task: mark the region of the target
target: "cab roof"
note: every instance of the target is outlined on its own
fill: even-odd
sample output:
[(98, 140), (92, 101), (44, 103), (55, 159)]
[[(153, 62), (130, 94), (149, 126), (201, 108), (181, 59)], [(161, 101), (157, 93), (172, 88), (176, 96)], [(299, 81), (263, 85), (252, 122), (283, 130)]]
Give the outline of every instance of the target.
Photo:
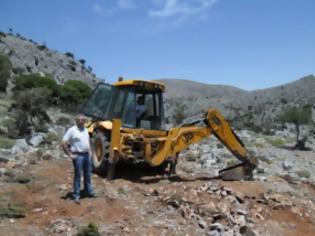
[(165, 92), (165, 85), (159, 82), (155, 81), (137, 80), (124, 80), (120, 81), (113, 83), (113, 86), (120, 86), (118, 87), (130, 86), (141, 87), (145, 89), (151, 90), (158, 89), (163, 91), (161, 92)]

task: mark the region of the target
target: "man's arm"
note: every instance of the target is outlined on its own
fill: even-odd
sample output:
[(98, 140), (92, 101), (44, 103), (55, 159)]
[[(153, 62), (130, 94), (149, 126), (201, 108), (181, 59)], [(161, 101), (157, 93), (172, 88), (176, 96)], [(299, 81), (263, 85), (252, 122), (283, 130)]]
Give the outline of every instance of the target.
[(70, 151), (69, 147), (69, 143), (66, 141), (62, 141), (62, 146), (64, 151), (72, 160), (75, 159), (75, 155)]

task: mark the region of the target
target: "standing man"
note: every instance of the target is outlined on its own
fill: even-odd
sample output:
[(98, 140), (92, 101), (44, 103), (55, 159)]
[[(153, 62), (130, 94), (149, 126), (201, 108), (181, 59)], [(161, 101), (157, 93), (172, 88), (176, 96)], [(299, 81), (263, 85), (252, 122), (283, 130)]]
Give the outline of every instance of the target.
[(80, 188), (81, 172), (83, 169), (84, 181), (84, 192), (87, 197), (95, 197), (92, 187), (91, 180), (91, 172), (92, 168), (90, 159), (91, 153), (89, 138), (89, 135), (87, 130), (84, 126), (86, 119), (83, 115), (79, 114), (76, 118), (76, 125), (75, 125), (68, 129), (63, 138), (62, 142), (62, 146), (65, 152), (73, 162), (74, 170), (73, 194), (74, 200), (77, 204), (80, 204)]

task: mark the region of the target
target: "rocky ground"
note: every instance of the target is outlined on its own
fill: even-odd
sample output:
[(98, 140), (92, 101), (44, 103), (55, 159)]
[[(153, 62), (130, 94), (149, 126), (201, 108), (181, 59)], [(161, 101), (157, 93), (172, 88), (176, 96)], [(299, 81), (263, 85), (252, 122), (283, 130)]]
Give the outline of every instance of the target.
[(255, 172), (254, 181), (237, 181), (231, 182), (215, 179), (219, 169), (236, 163), (235, 158), (213, 137), (191, 147), (180, 155), (175, 176), (166, 176), (160, 171), (150, 169), (141, 164), (128, 166), (122, 165), (118, 167), (116, 179), (112, 182), (93, 174), (93, 183), (98, 198), (83, 198), (80, 205), (76, 205), (70, 198), (73, 172), (71, 163), (63, 153), (59, 146), (60, 138), (64, 131), (64, 126), (56, 123), (68, 120), (55, 111), (53, 120), (54, 124), (48, 133), (38, 133), (27, 139), (19, 139), (11, 149), (0, 149), (0, 235), (74, 235), (82, 231), (82, 227), (90, 223), (96, 224), (101, 235), (315, 235), (315, 166), (314, 139), (310, 138), (307, 144), (311, 151), (291, 151), (288, 147), (294, 145), (294, 134), (287, 131), (277, 131), (272, 137), (245, 130), (237, 132), (252, 154), (259, 159), (259, 165)]

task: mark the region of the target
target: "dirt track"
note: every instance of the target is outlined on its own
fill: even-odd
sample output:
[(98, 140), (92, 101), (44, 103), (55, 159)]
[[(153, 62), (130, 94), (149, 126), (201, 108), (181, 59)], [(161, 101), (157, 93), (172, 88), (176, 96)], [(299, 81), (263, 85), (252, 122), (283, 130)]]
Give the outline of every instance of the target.
[[(276, 206), (261, 200), (263, 194), (271, 194), (263, 182), (223, 182), (219, 180), (202, 180), (186, 181), (178, 177), (167, 178), (160, 174), (148, 176), (142, 176), (138, 173), (137, 178), (132, 178), (132, 172), (138, 171), (129, 167), (122, 172), (114, 182), (108, 182), (104, 178), (93, 175), (93, 181), (98, 198), (83, 198), (80, 205), (75, 204), (69, 197), (72, 189), (72, 166), (68, 160), (51, 161), (41, 161), (34, 165), (12, 168), (13, 175), (22, 175), (31, 180), (27, 184), (8, 182), (8, 176), (1, 176), (1, 189), (0, 198), (2, 207), (13, 205), (18, 205), (23, 207), (25, 214), (24, 218), (10, 219), (4, 216), (0, 221), (0, 235), (72, 235), (76, 233), (79, 227), (92, 222), (97, 224), (102, 235), (204, 235), (213, 221), (213, 214), (211, 210), (220, 205), (222, 209), (223, 198), (216, 189), (212, 192), (201, 190), (211, 182), (211, 186), (217, 186), (221, 189), (227, 188), (227, 192), (239, 192), (252, 213), (259, 208), (259, 217), (254, 218), (254, 222), (249, 223), (252, 229), (263, 235), (315, 235), (315, 222), (313, 216), (307, 213), (307, 206), (293, 202), (292, 196), (285, 194), (276, 197), (289, 199), (292, 204)], [(314, 196), (315, 190), (313, 186), (301, 183), (298, 187), (304, 188)], [(225, 217), (216, 222), (228, 225)], [(192, 217), (185, 212), (189, 210), (193, 212)], [(204, 217), (202, 221), (197, 217)]]

